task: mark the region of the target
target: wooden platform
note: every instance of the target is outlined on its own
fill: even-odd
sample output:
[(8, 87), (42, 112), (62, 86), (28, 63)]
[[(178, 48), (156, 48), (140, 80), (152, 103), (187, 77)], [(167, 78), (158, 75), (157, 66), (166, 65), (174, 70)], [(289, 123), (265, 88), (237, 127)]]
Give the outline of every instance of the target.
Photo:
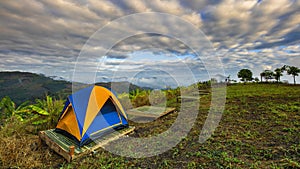
[(199, 101), (201, 97), (201, 96), (210, 94), (210, 92), (206, 90), (199, 90), (198, 92), (194, 92), (186, 94), (187, 95), (182, 95), (177, 97), (177, 103), (180, 103), (183, 99), (185, 102), (194, 101)]
[(50, 148), (59, 154), (63, 157), (69, 162), (76, 158), (92, 153), (106, 144), (123, 136), (129, 134), (129, 133), (134, 131), (134, 127), (128, 127), (130, 128), (125, 128), (121, 130), (115, 131), (104, 136), (99, 139), (92, 142), (87, 145), (80, 147), (79, 147), (75, 141), (61, 134), (54, 132), (54, 129), (52, 129), (44, 131), (40, 131), (39, 134), (40, 139), (46, 143)]
[(148, 120), (146, 119), (150, 119), (151, 122), (153, 120), (159, 118), (175, 111), (175, 108), (166, 107), (168, 108), (162, 107), (147, 106), (143, 106), (141, 107), (140, 107), (132, 109), (126, 111), (129, 117), (129, 119), (138, 122), (144, 122)]

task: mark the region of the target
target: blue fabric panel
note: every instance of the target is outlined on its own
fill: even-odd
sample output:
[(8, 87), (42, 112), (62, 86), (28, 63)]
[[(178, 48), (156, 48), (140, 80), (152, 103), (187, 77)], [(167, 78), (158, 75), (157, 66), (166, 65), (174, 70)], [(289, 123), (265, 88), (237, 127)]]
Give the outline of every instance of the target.
[(67, 98), (67, 99), (64, 106), (62, 113), (64, 112), (69, 105), (70, 103), (69, 98)]
[(80, 145), (88, 139), (89, 139), (89, 135), (86, 133), (85, 133), (80, 142)]
[(127, 125), (128, 123), (126, 119), (121, 115), (120, 114), (122, 122), (123, 125)]
[(91, 134), (100, 130), (106, 128), (115, 124), (121, 123), (117, 112), (115, 111), (111, 111), (113, 112), (100, 113), (96, 116), (94, 120), (88, 129), (86, 133), (88, 134), (86, 135), (91, 135)]
[[(115, 106), (111, 100), (109, 99), (108, 99), (95, 118), (89, 128), (88, 128), (86, 133), (82, 139), (82, 143), (83, 142), (87, 139), (90, 138), (90, 135), (100, 130), (116, 124), (120, 123), (120, 118), (117, 111)], [(125, 118), (121, 115), (121, 119), (124, 125), (127, 125), (128, 123)]]
[(90, 86), (90, 87), (85, 88), (78, 91), (70, 96), (69, 97), (73, 107), (74, 111), (76, 115), (77, 120), (79, 124), (78, 125), (80, 130), (80, 134), (82, 134), (83, 127), (86, 114), (86, 110), (88, 105), (89, 100), (91, 91), (92, 91), (94, 86)]

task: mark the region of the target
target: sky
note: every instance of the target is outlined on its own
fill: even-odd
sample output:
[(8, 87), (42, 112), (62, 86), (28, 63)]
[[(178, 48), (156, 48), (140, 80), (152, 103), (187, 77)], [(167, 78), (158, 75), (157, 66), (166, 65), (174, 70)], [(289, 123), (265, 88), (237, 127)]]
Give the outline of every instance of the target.
[[(215, 76), (224, 81), (225, 76), (230, 75), (232, 79), (238, 79), (236, 75), (239, 70), (245, 68), (250, 69), (255, 77), (259, 77), (259, 73), (266, 69), (273, 69), (287, 65), (300, 67), (300, 0), (163, 0), (108, 0), (104, 1), (94, 0), (10, 0), (0, 2), (0, 71), (22, 71), (40, 73), (50, 76), (58, 76), (70, 81), (78, 81), (88, 83), (114, 81), (130, 81), (143, 86), (158, 88), (169, 86), (187, 85), (196, 81), (203, 81)], [(292, 76), (283, 75), (282, 80), (287, 80), (292, 84)], [(122, 33), (130, 35), (119, 39)], [(163, 16), (151, 15), (157, 13)], [(300, 77), (295, 79), (300, 83)]]

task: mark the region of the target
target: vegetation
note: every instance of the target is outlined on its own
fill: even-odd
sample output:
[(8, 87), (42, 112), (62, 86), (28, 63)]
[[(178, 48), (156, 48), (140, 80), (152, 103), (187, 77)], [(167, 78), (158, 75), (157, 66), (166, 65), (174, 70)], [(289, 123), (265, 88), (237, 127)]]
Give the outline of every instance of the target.
[(276, 68), (274, 71), (274, 72), (271, 70), (264, 70), (264, 71), (260, 73), (261, 78), (261, 82), (262, 82), (262, 78), (266, 78), (265, 79), (267, 83), (269, 81), (267, 80), (276, 79), (277, 82), (280, 82), (280, 77), (283, 76), (282, 72), (286, 71), (288, 75), (292, 75), (294, 82), (295, 85), (296, 83), (295, 75), (296, 76), (298, 76), (298, 73), (300, 73), (300, 69), (294, 66), (292, 66), (284, 65), (284, 66), (280, 68)]
[(0, 112), (1, 122), (0, 124), (4, 124), (6, 120), (8, 120), (12, 118), (14, 118), (25, 124), (39, 125), (43, 126), (43, 129), (54, 127), (57, 121), (57, 116), (58, 118), (59, 114), (63, 107), (63, 100), (58, 100), (54, 99), (50, 96), (46, 96), (45, 100), (37, 99), (35, 104), (30, 104), (29, 106), (28, 102), (23, 102), (20, 106), (16, 106), (16, 105), (9, 97), (5, 97), (1, 100), (0, 105)]
[[(66, 163), (63, 158), (56, 154), (45, 145), (41, 145), (37, 135), (37, 131), (54, 128), (64, 104), (65, 95), (61, 95), (60, 99), (47, 95), (42, 99), (33, 99), (29, 96), (28, 101), (15, 103), (10, 97), (4, 96), (0, 101), (0, 168), (122, 168), (300, 168), (300, 146), (299, 142), (300, 118), (300, 86), (296, 84), (295, 76), (299, 75), (299, 68), (287, 65), (272, 71), (265, 71), (261, 73), (261, 77), (268, 81), (275, 78), (279, 82), (284, 72), (293, 76), (295, 85), (265, 83), (254, 83), (246, 85), (232, 84), (227, 88), (226, 105), (220, 124), (212, 136), (204, 143), (200, 144), (198, 141), (200, 132), (210, 107), (211, 95), (201, 95), (199, 113), (196, 122), (186, 138), (170, 150), (155, 157), (136, 159), (118, 156), (101, 149), (93, 156), (89, 156), (78, 159), (70, 163)], [(144, 105), (152, 105), (174, 107), (179, 111), (181, 104), (179, 97), (182, 91), (189, 92), (189, 86), (182, 90), (169, 88), (160, 92), (133, 86), (129, 93), (122, 92), (119, 96), (123, 106), (127, 109)], [(177, 112), (148, 123), (136, 123), (130, 120), (129, 123), (137, 128), (131, 137), (147, 137), (154, 136), (165, 131), (173, 124), (177, 117)], [(217, 82), (214, 78), (209, 81), (194, 84), (201, 92), (210, 93), (210, 85)], [(249, 69), (242, 69), (238, 74), (242, 81), (253, 81), (252, 73)], [(118, 141), (119, 145), (129, 148), (137, 145), (124, 145)], [(0, 79), (0, 85), (6, 84), (7, 90), (7, 81)], [(226, 82), (232, 81), (228, 75)], [(28, 82), (22, 80), (23, 85)], [(56, 91), (61, 94), (61, 89)]]
[(295, 85), (296, 83), (295, 76), (298, 76), (299, 72), (300, 74), (300, 69), (294, 66), (284, 66), (285, 70), (286, 70), (288, 75), (292, 75), (294, 82)]
[(237, 75), (239, 79), (240, 77), (242, 82), (243, 80), (245, 82), (253, 80), (252, 74), (251, 70), (247, 69), (241, 69), (238, 73)]
[[(300, 127), (300, 102), (299, 98), (300, 90), (300, 85), (274, 84), (259, 84), (255, 83), (246, 85), (234, 84), (228, 86), (226, 105), (221, 122), (211, 138), (202, 144), (198, 142), (199, 134), (210, 106), (211, 95), (202, 95), (200, 101), (199, 114), (196, 122), (186, 138), (170, 150), (157, 156), (139, 159), (127, 158), (112, 154), (107, 151), (101, 149), (93, 156), (87, 156), (76, 160), (71, 163), (67, 163), (58, 155), (44, 145), (39, 146), (37, 131), (55, 127), (54, 123), (58, 117), (64, 101), (54, 99), (48, 96), (43, 99), (35, 100), (33, 104), (26, 103), (16, 106), (7, 96), (0, 102), (2, 121), (0, 131), (0, 168), (123, 168), (300, 168), (300, 157), (299, 133)], [(131, 137), (146, 137), (153, 136), (167, 130), (174, 122), (177, 117), (177, 112), (148, 123), (135, 123), (130, 120), (130, 125), (137, 127)], [(181, 94), (179, 89), (168, 89), (163, 92), (168, 106), (176, 107), (180, 111), (180, 102), (175, 98)], [(122, 93), (123, 97), (130, 97), (130, 101), (135, 105), (139, 104), (137, 98), (144, 98), (154, 93), (153, 99), (162, 94), (143, 90), (138, 90), (128, 94)], [(210, 91), (208, 82), (197, 84), (199, 89)], [(129, 148), (136, 145), (123, 145), (120, 141), (119, 145)], [(33, 123), (44, 119), (43, 124)], [(41, 108), (34, 110), (32, 105)], [(34, 116), (40, 117), (35, 120)]]
[(267, 83), (268, 81), (269, 80), (274, 79), (274, 75), (273, 71), (269, 70), (264, 70), (260, 75), (262, 80), (262, 77), (264, 77)]
[(51, 78), (45, 76), (41, 74), (37, 74), (25, 72), (0, 72), (0, 98), (8, 96), (18, 105), (22, 103), (27, 101), (34, 102), (36, 98), (43, 98), (46, 94), (57, 98), (61, 97), (65, 97), (71, 93), (72, 89), (72, 83), (66, 81), (60, 80), (55, 80)]
[(282, 72), (283, 74), (283, 69), (281, 68), (277, 68), (273, 71), (275, 72), (274, 75), (274, 76), (278, 83), (279, 81), (280, 83), (280, 77), (283, 76)]

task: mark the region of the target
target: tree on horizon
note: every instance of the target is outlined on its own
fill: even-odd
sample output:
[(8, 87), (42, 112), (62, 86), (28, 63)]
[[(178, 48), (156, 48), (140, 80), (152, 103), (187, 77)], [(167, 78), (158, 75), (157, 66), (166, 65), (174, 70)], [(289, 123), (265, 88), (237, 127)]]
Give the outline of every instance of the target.
[(228, 75), (225, 79), (225, 81), (228, 85), (230, 83), (231, 79), (230, 80), (230, 75)]
[(245, 82), (253, 80), (253, 76), (252, 78), (253, 72), (252, 74), (251, 70), (247, 69), (242, 69), (238, 72), (237, 77), (238, 75), (238, 78), (242, 79), (240, 80)]
[(269, 70), (264, 70), (261, 74), (260, 72), (261, 77), (261, 81), (262, 81), (262, 77), (264, 77), (265, 81), (268, 82), (268, 80), (274, 79), (274, 75), (273, 71)]
[(292, 66), (286, 66), (285, 64), (285, 70), (286, 70), (288, 75), (292, 75), (294, 82), (295, 85), (296, 83), (295, 75), (296, 76), (298, 76), (298, 73), (300, 73), (300, 69), (298, 67)]
[(278, 83), (279, 81), (280, 83), (280, 77), (284, 75), (282, 74), (284, 70), (281, 68), (276, 68), (274, 71), (274, 76)]
[(261, 82), (263, 81), (262, 78), (265, 77), (265, 72), (261, 72), (260, 75), (261, 80), (260, 78)]

